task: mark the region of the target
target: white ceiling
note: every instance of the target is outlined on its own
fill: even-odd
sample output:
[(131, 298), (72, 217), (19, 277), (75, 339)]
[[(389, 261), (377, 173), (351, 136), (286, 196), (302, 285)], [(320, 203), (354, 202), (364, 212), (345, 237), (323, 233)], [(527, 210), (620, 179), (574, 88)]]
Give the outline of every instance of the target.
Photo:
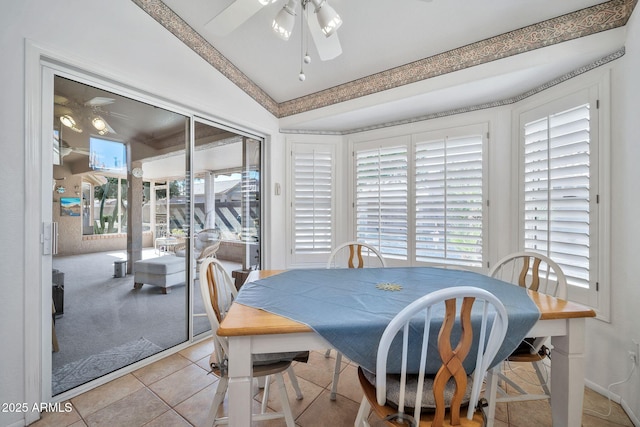
[[(298, 81), (302, 53), (300, 20), (297, 24), (289, 42), (279, 39), (270, 28), (273, 17), (285, 5), (285, 0), (265, 6), (243, 24), (226, 36), (217, 36), (209, 22), (235, 0), (163, 0), (164, 3), (278, 103), (298, 98), (380, 72), (601, 3), (603, 0), (474, 0), (394, 0), (327, 0), (342, 17), (344, 23), (338, 32), (343, 52), (337, 59), (321, 62), (311, 39), (307, 36), (312, 63), (305, 66), (306, 81)], [(521, 94), (603, 57), (621, 48), (624, 42), (624, 29), (616, 29), (577, 39), (409, 85), (404, 87), (281, 119), (281, 129), (286, 130), (347, 132), (389, 122), (409, 119), (458, 108), (498, 101)]]
[(597, 4), (603, 0), (435, 0), (431, 1), (413, 0), (328, 0), (344, 21), (338, 33), (344, 54), (333, 60), (324, 62), (319, 60), (312, 41), (309, 47), (312, 63), (305, 68), (306, 81), (299, 82), (301, 47), (301, 24), (297, 22), (290, 40), (286, 42), (278, 38), (271, 29), (271, 21), (284, 4), (284, 0), (264, 7), (227, 36), (217, 36), (207, 23), (235, 0), (162, 0), (176, 13), (277, 102), (281, 102), (296, 98), (398, 66)]

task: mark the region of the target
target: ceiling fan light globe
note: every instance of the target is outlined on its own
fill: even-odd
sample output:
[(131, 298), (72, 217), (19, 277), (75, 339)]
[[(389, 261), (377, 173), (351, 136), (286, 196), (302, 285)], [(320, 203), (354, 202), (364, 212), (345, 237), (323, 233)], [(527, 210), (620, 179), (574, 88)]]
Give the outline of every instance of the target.
[(281, 38), (285, 40), (289, 39), (293, 30), (295, 23), (296, 11), (296, 7), (297, 3), (293, 0), (289, 0), (289, 1), (278, 13), (274, 19), (272, 23), (272, 28), (277, 35)]
[(92, 123), (95, 129), (99, 131), (103, 131), (107, 128), (107, 124), (106, 123), (102, 118), (97, 116), (92, 119)]
[(318, 22), (322, 31), (326, 37), (331, 36), (342, 24), (342, 19), (334, 9), (324, 0), (314, 0), (314, 4), (316, 7), (315, 11)]
[(278, 0), (258, 0), (258, 4), (259, 3), (264, 6), (268, 5), (269, 4), (275, 3)]
[(67, 114), (60, 117), (60, 122), (65, 126), (70, 128), (74, 128), (76, 125), (76, 123), (72, 116), (71, 116)]
[(282, 26), (278, 24), (278, 23), (275, 19), (272, 24), (272, 28), (277, 36), (286, 41), (289, 40), (291, 34), (291, 30), (288, 30)]

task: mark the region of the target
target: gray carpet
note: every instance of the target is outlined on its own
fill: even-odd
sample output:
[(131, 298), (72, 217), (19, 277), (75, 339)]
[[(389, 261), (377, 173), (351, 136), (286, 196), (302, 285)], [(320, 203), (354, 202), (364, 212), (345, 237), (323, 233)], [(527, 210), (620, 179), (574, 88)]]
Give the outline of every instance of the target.
[(110, 349), (74, 362), (66, 364), (54, 370), (52, 376), (52, 394), (55, 395), (83, 384), (124, 367), (164, 350), (143, 337), (139, 339)]
[[(159, 287), (145, 285), (139, 290), (133, 290), (133, 275), (120, 278), (113, 277), (115, 261), (127, 257), (122, 251), (91, 254), (54, 257), (53, 268), (64, 272), (64, 314), (55, 320), (55, 328), (60, 350), (52, 354), (52, 371), (56, 372), (71, 363), (85, 360), (93, 355), (103, 354), (113, 348), (135, 342), (142, 336), (163, 350), (188, 341), (188, 293), (185, 285), (174, 286), (169, 294), (162, 294)], [(207, 317), (194, 317), (194, 335), (210, 330), (210, 326)], [(194, 313), (205, 313), (198, 288), (193, 294)], [(238, 268), (238, 264), (228, 263), (228, 271)], [(153, 249), (145, 251), (143, 257), (153, 256)]]

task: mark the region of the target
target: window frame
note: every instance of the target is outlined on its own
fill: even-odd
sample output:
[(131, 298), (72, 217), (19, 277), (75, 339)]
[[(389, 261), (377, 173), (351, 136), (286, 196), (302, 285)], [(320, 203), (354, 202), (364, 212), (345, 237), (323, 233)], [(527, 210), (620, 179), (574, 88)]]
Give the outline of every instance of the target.
[(517, 250), (524, 250), (524, 155), (524, 126), (533, 120), (558, 113), (585, 103), (590, 104), (590, 153), (589, 184), (590, 188), (589, 245), (589, 287), (585, 289), (570, 285), (568, 291), (568, 299), (593, 308), (600, 320), (610, 321), (610, 262), (609, 258), (610, 238), (610, 117), (610, 71), (606, 71), (578, 79), (557, 90), (523, 102), (511, 113), (514, 132), (514, 141), (518, 141), (516, 152), (517, 159), (514, 163), (514, 177), (518, 184), (515, 188), (517, 227), (515, 231)]
[[(337, 184), (337, 178), (339, 161), (337, 145), (333, 143), (311, 142), (302, 140), (287, 141), (286, 160), (287, 179), (288, 183), (286, 192), (287, 218), (290, 224), (286, 228), (288, 247), (288, 265), (295, 267), (308, 267), (325, 265), (333, 248), (337, 246), (338, 226), (338, 215), (337, 210), (339, 197), (339, 190)], [(325, 251), (309, 252), (296, 252), (296, 219), (295, 198), (296, 190), (295, 167), (295, 154), (302, 153), (310, 153), (316, 151), (329, 154), (331, 158), (331, 198), (330, 225), (331, 231), (329, 248)], [(275, 189), (276, 197), (282, 189)]]

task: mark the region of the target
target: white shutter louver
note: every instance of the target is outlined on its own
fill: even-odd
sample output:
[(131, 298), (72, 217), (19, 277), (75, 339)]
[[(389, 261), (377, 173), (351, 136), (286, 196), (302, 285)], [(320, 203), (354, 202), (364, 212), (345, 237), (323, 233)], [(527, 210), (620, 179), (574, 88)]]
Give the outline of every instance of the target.
[(310, 150), (312, 151), (297, 151), (293, 153), (293, 192), (294, 250), (295, 254), (307, 254), (330, 253), (332, 249), (332, 201), (333, 153), (328, 151)]
[(423, 262), (436, 262), (478, 267), (482, 267), (483, 185), (482, 155), (483, 149), (483, 140), (481, 135), (471, 135), (462, 137), (438, 139), (416, 143), (415, 166), (416, 260)]
[(356, 154), (356, 240), (371, 244), (378, 249), (385, 258), (407, 260), (407, 227), (408, 215), (407, 211), (408, 191), (408, 151), (407, 146), (398, 146), (359, 150)]
[(558, 263), (567, 277), (569, 284), (585, 288), (589, 288), (590, 197), (590, 114), (589, 103), (524, 124), (524, 247), (544, 253)]

